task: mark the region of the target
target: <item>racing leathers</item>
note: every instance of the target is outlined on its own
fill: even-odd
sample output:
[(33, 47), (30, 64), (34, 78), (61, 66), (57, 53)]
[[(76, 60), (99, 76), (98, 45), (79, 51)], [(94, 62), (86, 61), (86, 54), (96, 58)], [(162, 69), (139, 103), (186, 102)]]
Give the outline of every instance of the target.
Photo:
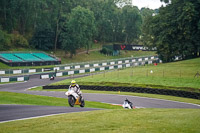
[(78, 84), (76, 84), (72, 86), (72, 85), (69, 86), (69, 90), (73, 90), (75, 92), (81, 97), (81, 93), (80, 88)]

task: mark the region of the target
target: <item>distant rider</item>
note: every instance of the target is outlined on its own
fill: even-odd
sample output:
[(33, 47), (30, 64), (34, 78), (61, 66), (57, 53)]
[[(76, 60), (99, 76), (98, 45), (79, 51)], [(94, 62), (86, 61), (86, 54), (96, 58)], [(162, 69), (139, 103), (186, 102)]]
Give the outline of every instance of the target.
[(69, 85), (69, 90), (72, 90), (77, 93), (80, 97), (80, 100), (82, 98), (81, 94), (82, 94), (80, 90), (80, 88), (78, 84), (77, 85), (75, 80), (72, 80), (71, 83), (70, 87)]

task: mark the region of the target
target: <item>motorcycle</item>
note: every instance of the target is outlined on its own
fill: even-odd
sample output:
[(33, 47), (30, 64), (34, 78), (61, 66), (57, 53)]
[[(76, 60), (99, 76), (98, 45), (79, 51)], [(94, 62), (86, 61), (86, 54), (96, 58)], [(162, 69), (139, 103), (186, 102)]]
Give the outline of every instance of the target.
[(131, 102), (126, 98), (126, 99), (123, 104), (123, 106), (122, 104), (123, 108), (133, 109), (133, 103)]
[(55, 76), (51, 76), (50, 79), (50, 80), (54, 80), (55, 78)]
[(77, 93), (72, 90), (68, 90), (65, 94), (67, 97), (68, 95), (68, 102), (71, 107), (74, 107), (74, 105), (80, 105), (80, 107), (84, 107), (85, 105), (85, 104), (84, 100), (82, 96), (80, 97)]

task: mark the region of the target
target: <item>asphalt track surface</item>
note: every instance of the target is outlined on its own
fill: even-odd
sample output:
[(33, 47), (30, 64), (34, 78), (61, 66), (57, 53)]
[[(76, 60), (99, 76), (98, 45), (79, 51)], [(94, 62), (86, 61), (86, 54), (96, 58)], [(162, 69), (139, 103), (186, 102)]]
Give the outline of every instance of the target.
[[(64, 113), (68, 113), (86, 111), (98, 110), (99, 109), (74, 107), (74, 108), (69, 107), (49, 106), (41, 106), (21, 105), (0, 105), (0, 123), (14, 120), (23, 119), (27, 119), (35, 117), (47, 116), (52, 115)], [(95, 94), (83, 93), (83, 96), (85, 100), (90, 101), (94, 101), (113, 104), (123, 104), (123, 101), (127, 98), (131, 101), (136, 108), (191, 108), (200, 109), (200, 105), (178, 102), (167, 100), (162, 100), (158, 99), (141, 97), (133, 96), (118, 95), (106, 94)], [(21, 93), (36, 95), (48, 96), (66, 98), (66, 97), (63, 92), (38, 91), (28, 91), (28, 89), (37, 86), (41, 86), (66, 79), (71, 77), (55, 77), (57, 78), (53, 81), (48, 80), (50, 79), (41, 79), (35, 78), (31, 79), (27, 82), (8, 84), (4, 84), (0, 85), (0, 91), (14, 92)], [(67, 104), (67, 99), (66, 102)]]

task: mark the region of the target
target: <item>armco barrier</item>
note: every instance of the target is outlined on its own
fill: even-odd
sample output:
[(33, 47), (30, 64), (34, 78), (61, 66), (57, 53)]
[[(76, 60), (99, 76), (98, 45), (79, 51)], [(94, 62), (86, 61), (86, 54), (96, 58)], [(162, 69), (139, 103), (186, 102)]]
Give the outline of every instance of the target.
[[(175, 90), (159, 89), (146, 88), (132, 87), (118, 87), (102, 86), (90, 86), (80, 85), (80, 88), (86, 90), (92, 90), (109, 91), (113, 91), (130, 92), (144, 93), (155, 94), (166, 95), (175, 96), (189, 98), (196, 99), (200, 99), (200, 93), (192, 92), (181, 91)], [(58, 86), (54, 85), (56, 86), (43, 86), (43, 89), (68, 89), (69, 85), (56, 85)]]
[(28, 81), (29, 80), (29, 76), (19, 76), (17, 77), (1, 77), (0, 79), (0, 83), (12, 82), (12, 81), (16, 82), (23, 81)]
[(59, 72), (59, 73), (52, 72), (48, 74), (47, 73), (45, 74), (41, 74), (41, 79), (43, 79), (51, 77), (53, 75), (57, 77), (58, 76), (64, 76), (77, 74), (81, 74), (91, 72), (104, 71), (118, 69), (126, 68), (131, 67), (135, 67), (140, 65), (151, 64), (155, 61), (150, 60), (152, 61), (151, 62), (147, 61), (145, 61), (134, 63), (136, 62), (122, 63), (118, 64), (112, 63), (108, 66), (107, 65), (101, 66), (92, 67), (88, 68), (82, 68), (78, 67), (75, 69), (71, 69), (67, 71), (63, 72)]

